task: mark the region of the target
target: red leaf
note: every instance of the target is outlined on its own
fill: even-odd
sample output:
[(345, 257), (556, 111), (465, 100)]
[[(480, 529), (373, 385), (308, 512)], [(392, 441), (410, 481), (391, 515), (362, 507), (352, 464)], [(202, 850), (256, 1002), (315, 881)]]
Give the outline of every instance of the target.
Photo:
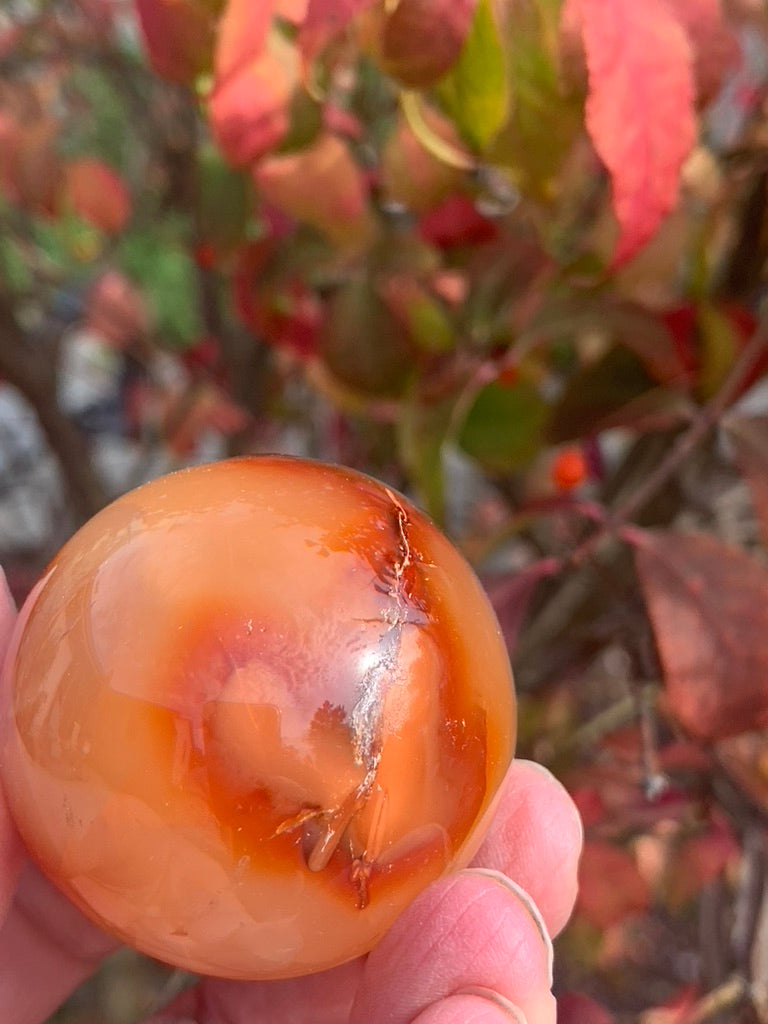
[[(413, 212), (420, 213), (433, 209), (465, 183), (463, 173), (445, 163), (429, 152), (421, 140), (416, 136), (404, 117), (400, 116), (383, 149), (380, 168), (380, 181), (382, 190), (387, 199), (404, 204)], [(450, 146), (461, 148), (461, 141), (455, 128), (448, 118), (430, 108), (424, 108), (424, 119), (430, 131)]]
[(672, 906), (678, 907), (699, 893), (702, 888), (717, 878), (741, 853), (741, 847), (725, 820), (718, 819), (711, 822), (703, 833), (686, 838), (677, 849), (670, 861), (666, 885), (667, 899)]
[(478, 210), (476, 205), (467, 195), (455, 194), (447, 199), (440, 205), (423, 216), (419, 222), (418, 229), (422, 238), (439, 248), (447, 249), (459, 246), (479, 246), (495, 240), (500, 233), (494, 221), (486, 217)]
[(614, 1018), (603, 1006), (585, 994), (577, 992), (568, 992), (559, 996), (557, 1000), (557, 1024), (613, 1024)]
[(642, 1016), (642, 1024), (684, 1024), (691, 1019), (691, 1011), (697, 1002), (698, 994), (694, 986), (685, 986), (679, 990), (668, 1000), (658, 1006), (645, 1010)]
[[(289, 125), (289, 105), (298, 77), (298, 61), (295, 48), (280, 36), (272, 36), (266, 49), (253, 59), (239, 64), (239, 69), (216, 81), (210, 101), (209, 108), (212, 130), (225, 157), (237, 166), (247, 166), (270, 150), (287, 132)], [(242, 61), (242, 54), (237, 54), (238, 61)]]
[(13, 51), (22, 40), (24, 35), (24, 28), (20, 25), (12, 24), (0, 29), (0, 58), (5, 57)]
[(669, 7), (686, 30), (693, 49), (695, 78), (700, 102), (715, 97), (726, 73), (737, 65), (740, 57), (740, 47), (736, 35), (724, 20), (722, 0), (667, 0)]
[(244, 65), (258, 57), (263, 51), (272, 17), (272, 4), (263, 2), (255, 3), (251, 0), (229, 0), (219, 21), (214, 63), (217, 82), (221, 83), (232, 75), (243, 69)]
[(716, 747), (717, 759), (730, 777), (764, 814), (768, 812), (768, 738), (764, 731), (751, 731), (721, 741)]
[(174, 396), (169, 396), (169, 405), (166, 416), (164, 440), (171, 452), (179, 458), (188, 457), (193, 453), (201, 437), (210, 432), (225, 436), (237, 433), (245, 429), (249, 421), (248, 414), (233, 401), (218, 387), (210, 383), (199, 383), (192, 395), (183, 394), (174, 400)]
[(275, 261), (275, 240), (267, 239), (242, 248), (233, 278), (233, 290), (236, 308), (244, 323), (265, 342), (292, 351), (302, 358), (312, 355), (317, 347), (323, 312), (321, 301), (300, 277)]
[(510, 650), (514, 648), (531, 599), (537, 586), (541, 580), (553, 574), (559, 568), (555, 559), (541, 559), (520, 571), (484, 581), (484, 585), (497, 616), (506, 642)]
[(323, 126), (329, 133), (357, 141), (361, 140), (366, 133), (366, 129), (362, 121), (353, 113), (330, 100), (323, 105), (322, 114), (322, 120)]
[(401, 0), (384, 21), (380, 41), (381, 55), (385, 71), (413, 88), (428, 88), (448, 71), (457, 60), (469, 32), (478, 0)]
[(209, 5), (202, 0), (135, 0), (140, 25), (151, 65), (157, 74), (170, 80), (184, 84), (191, 84), (197, 76), (209, 66), (215, 31), (215, 20)]
[(689, 302), (664, 311), (660, 315), (661, 321), (670, 332), (674, 348), (674, 352), (682, 371), (679, 376), (679, 383), (687, 388), (693, 383), (699, 368), (699, 357), (696, 345), (697, 323), (697, 312), (695, 306)]
[(585, 843), (579, 871), (580, 887), (576, 909), (597, 928), (606, 929), (634, 913), (643, 912), (648, 908), (650, 901), (650, 892), (632, 856), (628, 851), (604, 841), (592, 840)]
[(322, 231), (338, 244), (352, 243), (366, 238), (370, 228), (365, 177), (344, 144), (334, 136), (323, 133), (309, 148), (295, 153), (264, 158), (254, 170), (254, 179), (261, 196), (288, 215)]
[(142, 294), (125, 275), (115, 270), (107, 270), (96, 279), (87, 293), (83, 316), (83, 325), (115, 348), (124, 348), (134, 339), (146, 333), (149, 321), (148, 311)]
[(358, 13), (373, 5), (376, 0), (309, 0), (305, 19), (299, 34), (299, 44), (305, 63), (310, 64), (325, 47), (345, 30)]
[(616, 264), (628, 259), (652, 237), (664, 217), (675, 207), (678, 197), (680, 170), (695, 141), (694, 91), (691, 48), (685, 31), (664, 0), (610, 0), (567, 0), (564, 19), (578, 19), (587, 60), (589, 88), (586, 110), (586, 126), (596, 150), (611, 175), (614, 211), (621, 231), (614, 257)]
[(768, 724), (768, 571), (739, 549), (731, 547), (711, 536), (661, 531), (643, 534), (636, 552), (636, 566), (648, 610), (665, 679), (667, 707), (684, 728), (700, 739), (720, 738)]
[(90, 158), (73, 159), (65, 166), (63, 175), (62, 196), (64, 205), (74, 211), (78, 216), (110, 234), (117, 234), (123, 229), (131, 213), (131, 198), (123, 179), (101, 160)]
[(0, 110), (0, 193), (8, 199), (35, 213), (49, 214), (54, 212), (57, 189), (61, 172), (56, 147), (59, 126), (52, 120), (40, 117), (25, 121), (21, 112)]
[(275, 0), (274, 5), (274, 13), (276, 17), (280, 17), (289, 22), (296, 25), (300, 25), (306, 18), (308, 6), (308, 0)]
[(89, 30), (99, 37), (105, 38), (113, 29), (119, 13), (113, 0), (76, 0), (76, 5), (88, 23)]

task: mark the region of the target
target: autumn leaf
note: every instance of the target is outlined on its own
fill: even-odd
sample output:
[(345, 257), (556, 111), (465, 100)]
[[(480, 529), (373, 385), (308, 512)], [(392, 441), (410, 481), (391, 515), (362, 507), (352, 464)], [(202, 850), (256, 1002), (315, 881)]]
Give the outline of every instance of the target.
[(453, 66), (460, 54), (471, 28), (478, 0), (402, 0), (383, 21), (380, 43), (380, 54), (384, 70), (408, 86), (421, 89), (432, 85)]
[(451, 116), (465, 141), (476, 150), (482, 151), (490, 144), (506, 120), (510, 104), (510, 84), (502, 30), (497, 20), (495, 9), (489, 0), (479, 0), (475, 8), (469, 31), (457, 59), (438, 86), (441, 103)]
[(567, 0), (564, 17), (579, 22), (587, 62), (589, 85), (586, 109), (586, 126), (596, 150), (611, 175), (614, 211), (620, 231), (614, 257), (616, 265), (626, 261), (652, 237), (662, 220), (678, 203), (680, 170), (695, 141), (694, 88), (691, 46), (686, 32), (666, 0), (610, 0)]
[(157, 74), (172, 81), (187, 85), (192, 84), (197, 76), (209, 67), (215, 31), (215, 18), (210, 5), (203, 0), (135, 0), (140, 27), (151, 65)]
[(216, 79), (220, 84), (244, 68), (246, 64), (258, 58), (264, 49), (272, 17), (272, 4), (263, 2), (255, 3), (251, 0), (228, 0), (218, 25), (214, 64)]
[(371, 228), (365, 179), (344, 143), (333, 135), (323, 133), (311, 146), (299, 152), (264, 158), (254, 170), (255, 185), (262, 197), (297, 220), (317, 228), (339, 245), (350, 245), (367, 240)]
[[(382, 191), (387, 200), (403, 204), (412, 212), (421, 213), (436, 207), (463, 184), (464, 176), (459, 170), (440, 160), (425, 147), (401, 114), (388, 137), (382, 152), (380, 174), (380, 183)], [(459, 149), (461, 144), (455, 129), (448, 119), (430, 108), (425, 108), (423, 114), (429, 130), (450, 146)]]
[(299, 32), (299, 45), (302, 57), (306, 65), (310, 64), (330, 42), (342, 33), (359, 13), (372, 6), (375, 0), (309, 0), (304, 21)]
[(14, 25), (12, 24), (0, 29), (0, 58), (4, 58), (8, 55), (17, 47), (23, 36), (23, 26), (18, 24)]
[(320, 341), (320, 353), (324, 363), (336, 381), (357, 394), (380, 398), (400, 396), (413, 370), (414, 355), (407, 336), (379, 296), (371, 281), (364, 278), (352, 278), (339, 288), (328, 303)]
[(54, 209), (58, 183), (61, 171), (56, 146), (59, 127), (53, 119), (42, 117), (25, 122), (21, 116), (9, 115), (0, 110), (0, 194), (26, 209), (39, 213), (51, 213)]
[(76, 0), (76, 5), (88, 21), (89, 25), (95, 36), (105, 41), (109, 40), (109, 34), (114, 28), (119, 16), (117, 6), (110, 0)]
[(718, 762), (743, 793), (748, 797), (763, 814), (768, 813), (768, 737), (763, 729), (743, 733), (725, 739), (718, 743), (715, 749)]
[(499, 230), (497, 223), (492, 219), (483, 215), (478, 208), (476, 203), (467, 195), (458, 193), (449, 197), (442, 203), (421, 217), (418, 224), (419, 234), (424, 240), (441, 249), (450, 249), (456, 247), (480, 246), (498, 239)]
[(714, 97), (721, 85), (725, 74), (737, 64), (740, 56), (740, 46), (735, 33), (725, 20), (722, 0), (666, 0), (667, 4), (686, 31), (692, 45), (694, 60), (694, 74), (699, 101), (704, 102)]
[(717, 816), (699, 834), (688, 837), (681, 842), (670, 859), (665, 880), (665, 894), (668, 905), (678, 907), (694, 897), (704, 888), (724, 872), (727, 867), (740, 857), (740, 847), (737, 839), (724, 816)]
[(582, 992), (568, 992), (560, 995), (557, 1000), (557, 1024), (613, 1024), (614, 1018), (606, 1008)]
[(316, 351), (323, 315), (323, 308), (317, 296), (309, 287), (295, 267), (283, 266), (274, 254), (279, 251), (273, 239), (266, 238), (241, 248), (233, 281), (233, 293), (236, 308), (242, 320), (261, 340), (292, 352), (301, 358), (307, 358)]
[(238, 55), (237, 69), (216, 81), (209, 102), (209, 112), (212, 129), (217, 142), (227, 159), (237, 166), (246, 166), (266, 153), (285, 136), (289, 127), (289, 106), (298, 78), (298, 57), (294, 46), (277, 33), (271, 33), (265, 48), (251, 60), (242, 62), (242, 55)]
[(650, 903), (650, 891), (629, 851), (602, 840), (589, 840), (585, 843), (579, 872), (580, 886), (576, 909), (597, 928), (606, 929), (632, 914), (646, 911)]
[(383, 277), (376, 284), (376, 290), (379, 297), (418, 350), (434, 353), (450, 351), (455, 345), (454, 326), (445, 308), (438, 298), (432, 295), (424, 282), (419, 281), (408, 271)]
[(510, 651), (514, 650), (521, 627), (525, 619), (531, 600), (538, 585), (542, 580), (552, 575), (558, 568), (557, 559), (543, 558), (519, 571), (485, 579), (484, 586), (499, 621), (505, 640)]
[(695, 986), (687, 985), (678, 990), (673, 996), (662, 1004), (646, 1010), (639, 1017), (638, 1024), (686, 1024), (693, 1018), (691, 1013), (697, 1001), (698, 993)]
[(274, 0), (274, 15), (283, 19), (295, 25), (301, 25), (307, 16), (308, 0)]
[(567, 88), (569, 58), (569, 48), (578, 54), (580, 82), (583, 77), (583, 52), (578, 31), (568, 32), (564, 25), (558, 30), (556, 19), (561, 0), (539, 0), (535, 3), (506, 3), (503, 7), (501, 42), (510, 94), (508, 109), (503, 123), (488, 152), (489, 162), (508, 168), (514, 183), (526, 194), (548, 207), (573, 172), (563, 173), (576, 142), (584, 138), (583, 105), (575, 92)]
[(710, 536), (669, 531), (647, 532), (637, 538), (636, 565), (663, 670), (667, 709), (689, 733), (702, 740), (721, 738), (768, 724), (768, 571), (744, 552)]
[(61, 193), (63, 206), (108, 234), (118, 234), (124, 227), (131, 214), (131, 196), (121, 176), (101, 160), (84, 157), (70, 161), (64, 166)]
[(167, 405), (163, 427), (163, 438), (170, 452), (177, 458), (190, 457), (202, 435), (210, 431), (226, 436), (232, 435), (244, 429), (249, 421), (247, 413), (228, 397), (222, 389), (208, 382), (203, 382), (190, 391), (177, 396), (166, 396)]

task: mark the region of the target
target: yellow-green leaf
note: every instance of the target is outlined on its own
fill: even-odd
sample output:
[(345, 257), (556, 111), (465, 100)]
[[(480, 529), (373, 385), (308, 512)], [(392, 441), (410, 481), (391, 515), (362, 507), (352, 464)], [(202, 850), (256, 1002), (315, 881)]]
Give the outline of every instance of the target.
[(451, 116), (465, 141), (477, 152), (485, 151), (507, 119), (510, 102), (509, 72), (501, 34), (489, 0), (480, 0), (475, 11), (471, 29), (456, 63), (438, 85), (438, 95), (447, 113)]

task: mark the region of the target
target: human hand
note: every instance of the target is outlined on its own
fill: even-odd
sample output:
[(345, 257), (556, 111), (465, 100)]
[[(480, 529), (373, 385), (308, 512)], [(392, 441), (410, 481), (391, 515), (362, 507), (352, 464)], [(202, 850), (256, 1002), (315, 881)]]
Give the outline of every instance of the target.
[[(557, 1012), (551, 992), (551, 937), (565, 924), (576, 894), (576, 871), (582, 832), (575, 808), (564, 790), (544, 769), (520, 760), (510, 768), (491, 829), (471, 867), (431, 885), (401, 916), (379, 945), (368, 955), (329, 972), (287, 981), (251, 983), (203, 979), (145, 1024), (345, 1024), (507, 1024), (511, 1021), (554, 1024)], [(117, 944), (81, 915), (26, 859), (4, 803), (0, 800), (0, 998), (4, 1024), (40, 1024)], [(4, 589), (0, 593), (0, 653), (6, 647), (14, 617), (12, 602)]]

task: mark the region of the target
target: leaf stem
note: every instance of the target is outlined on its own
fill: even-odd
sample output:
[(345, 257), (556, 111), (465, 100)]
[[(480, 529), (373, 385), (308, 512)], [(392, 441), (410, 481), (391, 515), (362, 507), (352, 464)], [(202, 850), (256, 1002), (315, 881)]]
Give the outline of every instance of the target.
[(683, 1018), (684, 1024), (702, 1024), (726, 1010), (733, 1010), (749, 998), (749, 987), (747, 981), (739, 975), (735, 975), (718, 987), (699, 1000)]

